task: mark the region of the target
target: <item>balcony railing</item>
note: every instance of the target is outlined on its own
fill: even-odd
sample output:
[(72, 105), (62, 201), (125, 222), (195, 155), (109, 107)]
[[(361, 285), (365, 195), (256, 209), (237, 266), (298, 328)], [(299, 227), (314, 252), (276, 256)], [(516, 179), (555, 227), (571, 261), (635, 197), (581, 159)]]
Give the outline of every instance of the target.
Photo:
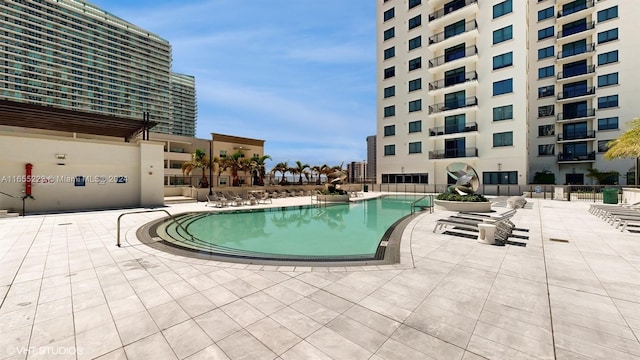
[(589, 65), (575, 70), (559, 72), (557, 75), (557, 79), (559, 80), (573, 77), (587, 74), (591, 73), (595, 73), (595, 65)]
[(591, 21), (593, 22), (588, 23), (585, 25), (575, 26), (558, 32), (557, 35), (557, 39), (558, 39), (575, 34), (586, 31), (594, 29), (595, 25), (595, 21)]
[(450, 110), (468, 107), (479, 105), (477, 99), (474, 95), (474, 97), (468, 97), (464, 99), (459, 99), (436, 104), (429, 106), (429, 114), (437, 113), (445, 111)]
[(568, 132), (569, 133), (559, 134), (557, 135), (558, 141), (577, 140), (587, 139), (591, 139), (596, 137), (596, 131), (594, 130), (587, 130), (589, 131)]
[(448, 87), (467, 82), (477, 80), (477, 72), (471, 71), (472, 72), (467, 72), (463, 74), (459, 74), (442, 79), (429, 83), (429, 91), (436, 90)]
[(429, 159), (438, 159), (455, 158), (474, 157), (478, 157), (478, 152), (477, 148), (468, 148), (464, 149), (450, 149), (429, 151)]
[(442, 65), (442, 64), (459, 59), (472, 56), (477, 54), (477, 48), (474, 44), (474, 46), (470, 46), (464, 49), (440, 56), (429, 60), (429, 68), (431, 68)]
[(569, 50), (561, 51), (557, 53), (557, 59), (561, 59), (581, 54), (585, 53), (594, 52), (595, 50), (595, 45), (594, 43), (590, 43), (585, 46), (583, 46)]
[[(587, 0), (586, 2), (578, 1), (574, 1), (573, 3), (569, 3), (565, 5), (564, 4), (563, 10), (558, 11), (557, 16), (557, 18), (559, 18), (593, 7), (595, 2), (594, 0)], [(572, 4), (577, 4), (572, 7), (568, 7), (570, 6), (567, 6)]]
[(456, 36), (473, 30), (477, 28), (477, 22), (474, 20), (472, 20), (467, 22), (466, 21), (464, 31), (458, 33), (450, 34), (449, 34), (445, 31), (439, 33), (430, 37), (429, 38), (429, 45), (436, 44), (445, 40)]
[(569, 90), (561, 92), (557, 94), (557, 99), (560, 100), (578, 97), (582, 96), (593, 95), (595, 94), (595, 87), (591, 87), (587, 88), (582, 88)]
[(559, 121), (577, 119), (589, 117), (595, 117), (595, 114), (596, 110), (592, 108), (593, 109), (588, 109), (580, 110), (573, 112), (568, 112), (558, 113), (557, 116), (557, 120)]
[(433, 21), (460, 9), (477, 2), (477, 0), (460, 0), (458, 1), (454, 1), (448, 4), (446, 8), (444, 7), (436, 11), (429, 15), (429, 21)]
[(596, 153), (594, 151), (590, 153), (573, 154), (569, 153), (565, 154), (566, 153), (559, 153), (558, 156), (558, 161), (560, 162), (575, 161), (594, 161)]
[(464, 124), (464, 127), (452, 126), (445, 126), (430, 128), (429, 131), (430, 136), (437, 136), (449, 134), (453, 134), (469, 132), (478, 131), (477, 123), (473, 122)]

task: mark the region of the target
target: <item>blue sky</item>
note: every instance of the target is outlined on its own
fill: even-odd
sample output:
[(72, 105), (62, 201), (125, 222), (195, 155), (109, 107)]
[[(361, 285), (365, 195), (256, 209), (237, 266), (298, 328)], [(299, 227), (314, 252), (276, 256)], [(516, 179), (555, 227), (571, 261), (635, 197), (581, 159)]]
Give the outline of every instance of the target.
[(197, 137), (206, 138), (213, 132), (266, 140), (264, 152), (273, 158), (267, 164), (268, 169), (282, 160), (291, 163), (299, 160), (312, 166), (324, 164), (333, 165), (366, 159), (366, 137), (376, 133), (375, 83), (375, 1), (367, 0), (152, 0), (92, 0), (94, 4), (119, 17), (167, 39), (173, 47), (173, 71), (196, 76), (198, 107)]

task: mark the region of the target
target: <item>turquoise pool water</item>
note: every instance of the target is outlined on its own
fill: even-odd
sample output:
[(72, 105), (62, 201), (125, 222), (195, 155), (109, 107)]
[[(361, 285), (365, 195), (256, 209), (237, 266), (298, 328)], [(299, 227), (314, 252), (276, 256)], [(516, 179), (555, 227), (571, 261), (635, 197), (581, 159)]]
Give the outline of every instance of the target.
[(265, 209), (227, 213), (221, 212), (212, 212), (184, 214), (178, 219), (187, 233), (173, 222), (167, 222), (157, 227), (157, 236), (169, 243), (196, 251), (262, 258), (287, 258), (370, 259), (374, 257), (385, 232), (398, 220), (411, 213), (411, 204), (422, 196), (396, 195), (354, 203), (290, 208)]

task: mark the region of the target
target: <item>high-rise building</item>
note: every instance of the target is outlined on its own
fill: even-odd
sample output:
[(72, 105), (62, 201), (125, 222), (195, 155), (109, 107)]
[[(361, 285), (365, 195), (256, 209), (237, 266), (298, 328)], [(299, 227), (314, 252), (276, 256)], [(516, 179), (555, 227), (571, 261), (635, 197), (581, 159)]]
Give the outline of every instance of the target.
[(376, 180), (376, 164), (377, 160), (376, 141), (377, 135), (372, 135), (366, 137), (367, 145), (367, 163), (366, 172), (365, 177), (366, 175), (367, 180)]
[(89, 3), (79, 0), (13, 0), (0, 2), (0, 12), (2, 16), (2, 30), (0, 34), (0, 95), (3, 99), (128, 118), (142, 119), (143, 112), (149, 112), (151, 120), (159, 123), (152, 131), (167, 133), (173, 132), (171, 90), (171, 46), (168, 41), (109, 13)]
[(175, 73), (171, 73), (171, 134), (194, 137), (196, 129), (197, 109), (196, 98), (195, 79), (193, 76)]
[(634, 62), (640, 55), (640, 49), (633, 35), (636, 21), (640, 18), (640, 1), (612, 0), (482, 0), (377, 0), (377, 103), (378, 181), (384, 183), (408, 182), (451, 183), (445, 168), (453, 162), (463, 162), (474, 166), (484, 184), (532, 184), (536, 173), (552, 172), (557, 184), (589, 184), (588, 169), (621, 172), (619, 183), (627, 183), (626, 175), (633, 166), (633, 160), (608, 161), (602, 158), (608, 143), (623, 133), (627, 122), (640, 114), (640, 102), (636, 101), (640, 88), (640, 72), (635, 69)]

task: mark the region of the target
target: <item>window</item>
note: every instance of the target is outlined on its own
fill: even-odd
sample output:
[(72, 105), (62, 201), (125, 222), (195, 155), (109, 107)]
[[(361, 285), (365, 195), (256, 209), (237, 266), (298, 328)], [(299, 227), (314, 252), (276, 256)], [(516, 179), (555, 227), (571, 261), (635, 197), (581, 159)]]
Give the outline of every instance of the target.
[(509, 52), (504, 54), (498, 55), (493, 57), (493, 68), (494, 70), (510, 66), (513, 64), (513, 52)]
[(511, 25), (506, 27), (493, 31), (493, 44), (497, 44), (504, 41), (512, 39), (512, 27)]
[(409, 61), (409, 71), (415, 70), (421, 68), (421, 57), (419, 57)]
[(507, 79), (500, 81), (494, 82), (493, 85), (493, 96), (509, 93), (513, 92), (513, 79), (509, 78), (511, 79)]
[(602, 10), (597, 12), (597, 18), (599, 23), (610, 19), (618, 17), (618, 6), (615, 6), (610, 8)]
[(392, 28), (385, 30), (383, 34), (384, 38), (385, 41), (394, 37), (395, 37), (395, 29), (393, 26)]
[(395, 134), (395, 125), (386, 125), (388, 126), (384, 126), (384, 136), (394, 136)]
[(554, 35), (554, 27), (552, 26), (539, 30), (538, 33), (538, 40), (541, 40), (555, 36)]
[(416, 6), (421, 4), (421, 0), (409, 0), (408, 8), (411, 9)]
[(598, 87), (603, 87), (618, 84), (618, 72), (614, 73), (598, 76), (597, 80), (598, 82)]
[(388, 117), (395, 116), (395, 105), (391, 105), (384, 108), (384, 117)]
[(597, 38), (598, 36), (598, 42), (599, 44), (609, 42), (618, 39), (618, 29), (616, 28), (610, 30), (598, 33)]
[(419, 79), (416, 79), (409, 81), (409, 92), (415, 91), (421, 89), (421, 78), (417, 78)]
[(555, 128), (555, 126), (553, 125), (540, 125), (542, 126), (538, 126), (538, 136), (542, 137), (549, 136), (554, 136)]
[(500, 133), (494, 133), (493, 136), (493, 147), (497, 147), (512, 146), (513, 144), (513, 133), (511, 132), (502, 132)]
[(395, 86), (392, 86), (384, 88), (384, 98), (387, 98), (395, 96)]
[(505, 105), (507, 106), (494, 107), (493, 110), (493, 121), (500, 121), (504, 120), (513, 119), (513, 105)]
[(547, 144), (543, 145), (538, 145), (538, 155), (541, 156), (545, 156), (554, 155), (555, 149), (555, 144)]
[(554, 96), (555, 90), (555, 86), (553, 85), (547, 85), (549, 86), (539, 87), (538, 90), (538, 98), (542, 98), (552, 96)]
[(384, 79), (385, 79), (396, 76), (395, 75), (395, 67), (391, 67), (384, 69)]
[(548, 47), (542, 48), (538, 50), (538, 60), (544, 59), (547, 58), (552, 57), (555, 55), (554, 52), (554, 46), (550, 46)]
[(395, 47), (390, 47), (392, 48), (385, 49), (384, 52), (384, 58), (385, 60), (391, 58), (395, 56)]
[(418, 121), (413, 121), (409, 122), (408, 126), (409, 128), (409, 133), (414, 133), (421, 132), (422, 130), (422, 124), (421, 120), (416, 120)]
[(611, 63), (618, 62), (618, 50), (614, 50), (616, 51), (613, 51), (601, 54), (598, 55), (598, 65), (603, 65)]
[(504, 15), (512, 12), (512, 0), (507, 0), (493, 6), (493, 17), (494, 19), (500, 17)]
[(422, 151), (421, 142), (410, 142), (409, 145), (409, 154), (421, 153)]
[(421, 46), (421, 36), (418, 36), (409, 40), (409, 50), (412, 50)]
[(408, 29), (410, 30), (417, 27), (421, 25), (421, 15), (418, 15), (410, 19), (409, 20), (408, 25)]
[(607, 152), (609, 148), (609, 142), (612, 140), (600, 140), (597, 142), (598, 152), (601, 152), (599, 153)]
[(517, 184), (518, 175), (517, 171), (503, 171), (501, 172), (483, 172), (483, 184), (489, 184), (493, 185), (500, 184)]
[(548, 7), (550, 8), (543, 9), (539, 11), (538, 12), (538, 21), (541, 21), (554, 16), (555, 10), (554, 12), (554, 7)]
[(554, 105), (544, 105), (546, 106), (542, 106), (538, 107), (538, 117), (541, 118), (550, 116), (554, 116)]
[(538, 79), (546, 78), (547, 77), (551, 77), (555, 75), (555, 69), (554, 65), (549, 65), (551, 66), (543, 67), (538, 69)]
[(395, 155), (395, 145), (385, 145), (384, 148), (384, 155), (387, 156)]
[(413, 112), (422, 110), (422, 100), (420, 99), (412, 101), (409, 102), (409, 112)]
[(401, 174), (382, 174), (382, 183), (387, 184), (400, 184), (405, 183), (424, 184), (428, 184), (428, 173), (411, 173), (407, 174), (403, 173)]
[(464, 19), (452, 24), (445, 27), (444, 31), (444, 35), (445, 39), (447, 39), (454, 36), (465, 32), (466, 30), (466, 26), (465, 21)]
[(395, 12), (394, 8), (391, 8), (383, 13), (383, 17), (384, 21), (387, 21), (395, 17)]
[(600, 97), (598, 99), (598, 109), (610, 108), (619, 106), (618, 105), (618, 95), (612, 95), (608, 96)]
[(610, 117), (608, 118), (604, 118), (598, 119), (598, 130), (617, 130), (619, 127), (618, 123), (620, 118), (616, 117)]

